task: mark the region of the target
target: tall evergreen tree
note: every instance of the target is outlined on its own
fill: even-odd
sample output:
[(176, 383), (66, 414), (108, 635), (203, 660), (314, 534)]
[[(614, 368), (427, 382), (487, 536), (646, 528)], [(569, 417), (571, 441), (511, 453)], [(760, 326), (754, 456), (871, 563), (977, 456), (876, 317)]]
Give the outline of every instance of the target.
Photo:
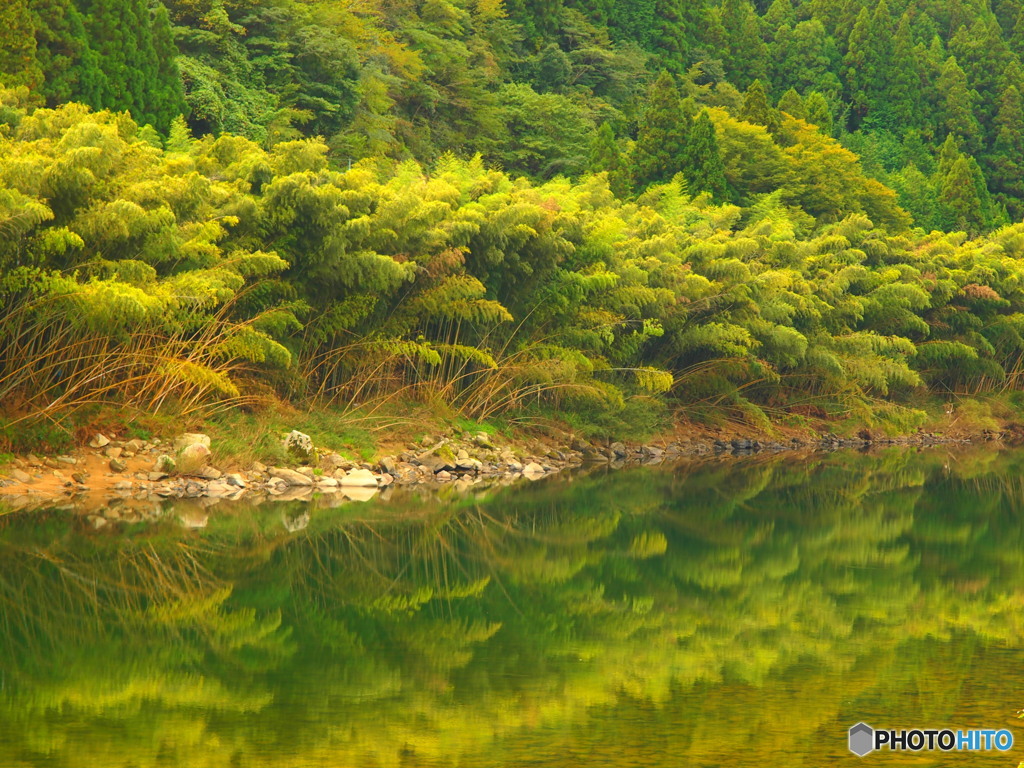
[(684, 153), (683, 171), (688, 183), (688, 187), (691, 192), (709, 192), (717, 202), (724, 202), (727, 198), (727, 184), (722, 156), (717, 139), (714, 125), (705, 109), (694, 122)]
[(780, 127), (780, 122), (778, 114), (769, 103), (765, 89), (759, 80), (755, 80), (747, 90), (744, 99), (744, 103), (739, 116), (745, 121), (768, 128), (769, 132), (773, 134), (777, 133)]
[(37, 89), (43, 81), (43, 73), (36, 58), (36, 18), (29, 8), (28, 0), (4, 0), (0, 5), (0, 73), (4, 73), (3, 84), (9, 87), (26, 86), (31, 90)]
[(81, 101), (95, 107), (102, 106), (102, 97), (107, 88), (97, 55), (90, 45), (82, 15), (72, 0), (33, 0), (32, 7), (38, 21), (36, 32), (36, 56), (45, 78), (41, 91), (48, 105), (53, 106), (72, 100)]
[(893, 43), (893, 54), (890, 66), (892, 71), (889, 83), (889, 89), (885, 99), (891, 127), (903, 129), (920, 126), (927, 117), (924, 113), (924, 100), (922, 96), (922, 74), (920, 68), (921, 53), (914, 44), (909, 13), (904, 13), (900, 20)]
[(807, 113), (803, 100), (795, 89), (789, 88), (783, 95), (779, 101), (778, 107), (779, 111), (801, 119), (806, 119)]
[(685, 112), (673, 77), (667, 71), (663, 71), (649, 92), (647, 106), (640, 124), (634, 154), (634, 162), (637, 186), (642, 188), (654, 183), (667, 182), (681, 170), (693, 120)]
[(818, 126), (819, 130), (826, 135), (832, 135), (833, 131), (833, 118), (831, 108), (827, 100), (823, 95), (817, 92), (811, 92), (804, 101), (807, 121), (812, 124)]
[(982, 129), (975, 115), (975, 107), (979, 95), (968, 87), (966, 75), (959, 65), (955, 57), (950, 56), (944, 64), (937, 83), (937, 92), (940, 99), (940, 114), (944, 129), (949, 134), (958, 136), (963, 139), (969, 152), (978, 152), (982, 146)]
[(964, 231), (972, 235), (980, 233), (985, 227), (985, 218), (981, 200), (976, 189), (971, 167), (966, 157), (960, 155), (950, 167), (947, 173), (942, 176), (939, 191), (940, 214), (943, 227), (950, 231)]
[(1010, 85), (1002, 94), (998, 113), (995, 121), (996, 139), (988, 160), (989, 172), (988, 177), (994, 190), (1006, 203), (1008, 209), (1015, 219), (1024, 218), (1024, 103), (1016, 86)]
[(749, 0), (724, 0), (722, 8), (722, 23), (727, 35), (728, 55), (724, 62), (726, 73), (731, 83), (742, 90), (756, 79), (766, 79), (768, 72), (768, 49), (761, 37), (760, 22)]
[(629, 193), (629, 174), (627, 168), (627, 163), (621, 152), (610, 124), (605, 121), (596, 132), (590, 148), (589, 168), (593, 173), (607, 172), (609, 185), (615, 195), (619, 197), (626, 197)]

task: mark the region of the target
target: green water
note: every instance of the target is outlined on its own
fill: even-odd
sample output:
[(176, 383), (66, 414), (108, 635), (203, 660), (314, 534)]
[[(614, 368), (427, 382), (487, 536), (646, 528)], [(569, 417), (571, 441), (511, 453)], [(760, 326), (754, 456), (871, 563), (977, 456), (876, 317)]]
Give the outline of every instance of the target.
[(0, 515), (0, 766), (122, 767), (465, 766), (810, 766), (860, 763), (846, 751), (845, 729), (860, 719), (878, 726), (1011, 728), (1018, 743), (1011, 752), (869, 756), (863, 764), (1013, 766), (1024, 757), (1024, 732), (1015, 714), (1024, 704), (1024, 452), (899, 452), (872, 456), (846, 453), (812, 459), (768, 458), (562, 477), (469, 495), (415, 493), (363, 504), (148, 508), (146, 521), (92, 528), (85, 516), (68, 510)]

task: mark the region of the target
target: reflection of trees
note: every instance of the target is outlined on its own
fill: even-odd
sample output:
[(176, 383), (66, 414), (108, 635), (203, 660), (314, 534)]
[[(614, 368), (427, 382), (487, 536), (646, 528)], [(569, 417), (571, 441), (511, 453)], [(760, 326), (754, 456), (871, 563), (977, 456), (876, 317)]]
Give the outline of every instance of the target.
[(1020, 458), (1012, 453), (952, 456), (895, 452), (875, 456), (842, 455), (795, 463), (767, 458), (670, 470), (648, 469), (559, 480), (440, 503), (412, 496), (352, 520), (332, 511), (314, 514), (307, 530), (291, 536), (279, 524), (281, 506), (212, 517), (208, 529), (185, 536), (158, 526), (117, 535), (74, 536), (66, 516), (0, 518), (1, 672), (0, 761), (74, 765), (90, 754), (98, 764), (175, 765), (436, 765), (457, 754), (466, 765), (514, 763), (557, 747), (566, 756), (615, 744), (637, 765), (668, 746), (693, 765), (725, 763), (763, 731), (764, 760), (806, 752), (808, 766), (826, 759), (807, 745), (851, 708), (901, 703), (923, 675), (940, 682), (921, 717), (945, 719), (958, 711), (972, 664), (990, 663), (987, 644), (1021, 645), (1024, 524), (1014, 513), (1024, 495)]

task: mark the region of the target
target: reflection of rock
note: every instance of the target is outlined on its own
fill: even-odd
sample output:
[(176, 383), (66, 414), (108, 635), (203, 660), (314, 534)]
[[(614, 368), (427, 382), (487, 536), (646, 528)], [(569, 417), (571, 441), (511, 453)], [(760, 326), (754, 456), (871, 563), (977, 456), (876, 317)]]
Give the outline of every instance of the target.
[(273, 501), (285, 501), (308, 500), (312, 493), (312, 487), (306, 486), (292, 486), (285, 489), (281, 493), (274, 496)]
[(377, 493), (377, 488), (361, 487), (349, 486), (342, 489), (343, 495), (347, 498), (353, 501), (367, 501), (373, 498)]
[(193, 529), (205, 528), (208, 523), (208, 514), (200, 508), (192, 507), (186, 507), (178, 510), (178, 517), (184, 528)]
[(289, 533), (293, 533), (305, 529), (308, 525), (310, 521), (310, 514), (307, 512), (299, 512), (301, 513), (290, 515), (286, 514), (282, 516), (283, 525)]

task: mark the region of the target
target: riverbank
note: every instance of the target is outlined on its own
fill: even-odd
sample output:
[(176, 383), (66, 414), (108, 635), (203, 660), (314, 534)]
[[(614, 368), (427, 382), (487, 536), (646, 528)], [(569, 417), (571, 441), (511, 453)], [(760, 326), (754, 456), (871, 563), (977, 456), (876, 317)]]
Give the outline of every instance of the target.
[[(284, 501), (308, 498), (316, 494), (334, 496), (340, 501), (366, 501), (390, 486), (447, 485), (463, 490), (482, 484), (533, 480), (588, 464), (618, 466), (668, 462), (692, 458), (847, 449), (864, 450), (896, 445), (923, 446), (1013, 439), (1017, 429), (1012, 422), (998, 425), (948, 424), (906, 435), (878, 435), (865, 428), (852, 435), (775, 430), (774, 434), (680, 424), (674, 431), (643, 442), (591, 440), (549, 426), (546, 430), (500, 430), (491, 425), (428, 423), (411, 430), (384, 432), (375, 446), (369, 447), (367, 436), (349, 434), (349, 450), (337, 450), (298, 430), (245, 436), (214, 423), (211, 432), (188, 432), (160, 437), (131, 426), (92, 432), (85, 444), (63, 452), (8, 455), (0, 466), (0, 504), (13, 510), (68, 502), (96, 508), (113, 499), (156, 501), (165, 499), (258, 500), (271, 498)], [(253, 445), (262, 445), (261, 453), (254, 453)]]

